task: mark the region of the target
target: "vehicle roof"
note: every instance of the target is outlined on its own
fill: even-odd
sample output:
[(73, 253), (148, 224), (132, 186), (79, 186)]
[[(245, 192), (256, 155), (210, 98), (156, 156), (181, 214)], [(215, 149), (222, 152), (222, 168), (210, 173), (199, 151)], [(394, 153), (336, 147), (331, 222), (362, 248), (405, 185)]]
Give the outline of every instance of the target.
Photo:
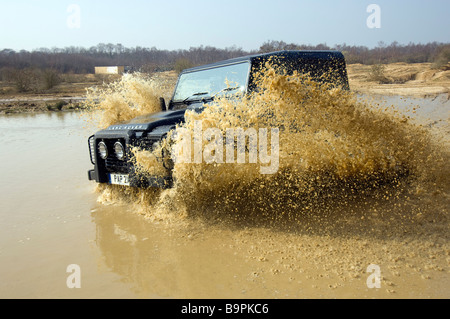
[(324, 60), (339, 59), (344, 59), (343, 55), (340, 51), (332, 50), (285, 50), (281, 51), (277, 51), (268, 53), (249, 55), (225, 60), (209, 64), (194, 67), (183, 70), (180, 74), (188, 73), (205, 69), (217, 67), (247, 61), (252, 62), (258, 60), (266, 60), (272, 57), (282, 57), (287, 58), (291, 60), (298, 59), (320, 59)]

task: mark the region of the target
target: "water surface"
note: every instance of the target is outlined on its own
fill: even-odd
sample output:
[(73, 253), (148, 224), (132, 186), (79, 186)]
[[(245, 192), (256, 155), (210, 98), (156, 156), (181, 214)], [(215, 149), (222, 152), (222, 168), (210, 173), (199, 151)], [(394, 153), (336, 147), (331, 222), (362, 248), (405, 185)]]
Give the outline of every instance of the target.
[[(87, 170), (91, 168), (87, 143), (88, 136), (94, 132), (77, 113), (62, 113), (7, 115), (0, 117), (1, 161), (3, 168), (0, 181), (0, 297), (7, 298), (311, 298), (450, 298), (448, 222), (449, 194), (423, 194), (415, 197), (380, 200), (374, 197), (355, 200), (351, 215), (345, 213), (348, 205), (335, 210), (334, 216), (311, 216), (306, 227), (295, 231), (283, 224), (241, 221), (227, 215), (219, 224), (210, 219), (194, 220), (171, 224), (156, 220), (148, 220), (125, 204), (104, 205), (98, 202), (94, 183), (87, 180)], [(431, 126), (440, 126), (441, 133), (448, 133), (448, 100), (413, 100), (393, 98), (388, 103), (394, 103), (400, 109), (402, 105), (421, 104), (420, 112), (410, 114)], [(66, 268), (71, 264), (78, 264), (81, 270), (81, 288), (68, 288)], [(369, 288), (367, 268), (370, 264), (379, 265), (382, 275), (381, 288)], [(324, 225), (335, 231), (325, 232), (307, 230)], [(414, 214), (423, 214), (423, 219), (406, 217)], [(385, 237), (386, 232), (396, 235)], [(403, 229), (400, 237), (398, 228)]]

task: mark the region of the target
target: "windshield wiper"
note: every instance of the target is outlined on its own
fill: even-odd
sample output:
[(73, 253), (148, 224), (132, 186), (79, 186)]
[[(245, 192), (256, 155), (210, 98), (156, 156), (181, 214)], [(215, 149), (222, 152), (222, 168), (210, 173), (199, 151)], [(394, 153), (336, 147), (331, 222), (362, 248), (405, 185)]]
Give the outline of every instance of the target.
[(199, 92), (194, 94), (193, 94), (189, 96), (182, 101), (184, 103), (190, 102), (189, 100), (197, 96), (200, 96), (209, 94), (209, 92)]
[(228, 87), (220, 90), (220, 91), (213, 95), (213, 97), (215, 97), (220, 94), (224, 92), (227, 92), (234, 91), (241, 88), (241, 86), (237, 86), (235, 87)]
[[(187, 104), (190, 102), (196, 101), (195, 97), (206, 95), (211, 95), (210, 94), (209, 92), (199, 92), (191, 95), (181, 101), (176, 101), (173, 103), (180, 103)], [(216, 93), (212, 96), (208, 96), (208, 100), (212, 100), (218, 95), (224, 92), (227, 92), (236, 90), (242, 88), (239, 86), (235, 87), (233, 87), (225, 88)], [(205, 101), (207, 99), (203, 98), (202, 97), (201, 101)]]

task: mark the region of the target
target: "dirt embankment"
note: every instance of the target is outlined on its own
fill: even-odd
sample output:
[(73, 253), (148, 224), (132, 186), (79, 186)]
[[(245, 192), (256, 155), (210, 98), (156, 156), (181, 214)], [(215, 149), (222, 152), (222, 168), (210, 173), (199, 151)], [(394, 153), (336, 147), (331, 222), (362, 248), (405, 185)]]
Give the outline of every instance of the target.
[(351, 89), (357, 93), (373, 95), (397, 95), (421, 98), (432, 97), (442, 94), (447, 94), (450, 99), (450, 69), (445, 70), (433, 69), (431, 63), (419, 63), (415, 64), (399, 63), (384, 65), (382, 69), (382, 74), (377, 74), (385, 79), (383, 85), (373, 77), (372, 66), (368, 65), (356, 64), (348, 65), (348, 74)]
[[(397, 95), (423, 98), (446, 94), (450, 100), (450, 70), (443, 70), (433, 69), (431, 63), (419, 63), (415, 64), (399, 63), (384, 65), (382, 69), (384, 80), (383, 85), (373, 77), (372, 66), (359, 64), (348, 64), (348, 73), (351, 90), (359, 94), (378, 95)], [(59, 111), (79, 109), (83, 106), (82, 102), (85, 96), (87, 88), (101, 85), (114, 79), (101, 78), (92, 74), (76, 75), (67, 76), (66, 80), (51, 90), (44, 93), (15, 93), (11, 83), (0, 83), (0, 114), (30, 112)], [(155, 75), (168, 84), (167, 91), (172, 91), (177, 76), (175, 72), (163, 72)]]
[[(81, 109), (85, 107), (83, 103), (86, 97), (87, 89), (100, 86), (116, 81), (120, 79), (120, 75), (69, 74), (64, 76), (64, 80), (59, 84), (53, 88), (39, 93), (33, 92), (17, 93), (14, 87), (14, 84), (0, 81), (0, 114), (33, 112), (62, 111), (68, 111)], [(172, 91), (177, 77), (176, 72), (163, 72), (151, 75), (157, 78), (166, 86), (167, 91)]]
[(39, 92), (18, 92), (13, 83), (4, 81), (0, 81), (0, 114), (34, 112), (57, 111), (70, 110), (77, 109), (82, 107), (81, 103), (84, 99), (86, 92), (86, 88), (103, 83), (101, 79), (92, 74), (67, 74), (63, 76), (63, 81), (53, 88), (49, 90), (43, 90)]

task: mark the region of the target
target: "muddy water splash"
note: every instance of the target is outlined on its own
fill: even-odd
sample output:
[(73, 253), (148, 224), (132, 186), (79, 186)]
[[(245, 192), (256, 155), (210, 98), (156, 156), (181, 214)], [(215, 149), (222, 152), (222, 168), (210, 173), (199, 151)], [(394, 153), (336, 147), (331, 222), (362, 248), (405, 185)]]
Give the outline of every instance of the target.
[[(279, 128), (279, 168), (275, 175), (261, 175), (258, 164), (176, 163), (173, 172), (177, 180), (174, 188), (167, 190), (150, 189), (144, 190), (106, 185), (98, 186), (98, 202), (105, 204), (122, 204), (152, 221), (165, 224), (176, 233), (189, 233), (177, 239), (194, 246), (203, 245), (207, 251), (220, 250), (232, 259), (242, 260), (252, 272), (243, 274), (246, 279), (239, 282), (240, 292), (243, 287), (256, 296), (280, 297), (284, 288), (287, 296), (325, 296), (338, 297), (367, 295), (374, 297), (398, 296), (403, 297), (427, 296), (448, 297), (448, 269), (450, 258), (448, 210), (450, 206), (449, 155), (447, 127), (430, 127), (405, 115), (414, 113), (415, 105), (401, 113), (396, 105), (390, 106), (377, 102), (366, 102), (347, 91), (320, 85), (299, 74), (290, 75), (280, 74), (269, 67), (259, 78), (260, 92), (242, 100), (219, 99), (200, 114), (188, 110), (183, 128), (193, 132), (196, 121), (202, 121), (203, 130), (214, 126), (222, 131), (232, 127)], [(122, 94), (100, 90), (97, 101), (109, 110), (100, 119), (104, 126), (147, 112), (135, 107), (135, 103), (121, 104), (129, 82), (118, 84)], [(158, 154), (136, 149), (134, 161), (144, 171), (159, 172), (154, 158)], [(382, 268), (382, 290), (366, 289), (367, 266), (374, 263)], [(158, 83), (142, 76), (133, 80), (150, 90), (151, 99), (155, 101), (161, 89)], [(114, 107), (108, 108), (107, 98), (123, 106), (124, 112), (115, 112)], [(233, 269), (243, 269), (241, 264)]]
[(84, 103), (88, 110), (85, 115), (87, 119), (97, 124), (99, 128), (104, 128), (110, 125), (130, 120), (140, 115), (152, 113), (160, 111), (159, 97), (163, 95), (163, 83), (155, 81), (154, 79), (144, 74), (138, 73), (133, 74), (125, 74), (120, 80), (98, 87), (89, 88), (87, 91), (87, 98)]
[[(368, 104), (357, 99), (353, 93), (313, 81), (304, 74), (285, 75), (266, 64), (266, 68), (258, 77), (258, 92), (243, 99), (230, 100), (221, 97), (200, 114), (193, 111), (186, 111), (186, 123), (181, 127), (194, 133), (195, 121), (201, 121), (203, 130), (217, 128), (224, 132), (229, 128), (280, 128), (279, 170), (274, 174), (260, 175), (258, 164), (218, 163), (176, 163), (173, 172), (176, 182), (174, 189), (166, 191), (125, 189), (120, 187), (101, 186), (101, 200), (121, 199), (137, 204), (139, 211), (151, 218), (173, 218), (174, 214), (180, 216), (201, 216), (214, 219), (223, 214), (269, 218), (271, 220), (280, 215), (292, 216), (330, 210), (346, 205), (357, 196), (381, 196), (385, 198), (396, 198), (406, 190), (413, 192), (427, 191), (448, 192), (450, 172), (448, 162), (448, 153), (428, 130), (385, 106)], [(160, 84), (141, 75), (131, 75), (98, 91), (91, 91), (91, 97), (100, 98), (95, 105), (101, 109), (100, 125), (105, 126), (158, 110), (159, 106), (158, 97), (163, 94)], [(157, 153), (135, 149), (133, 161), (143, 171), (153, 174), (165, 174), (162, 165), (156, 161)]]

